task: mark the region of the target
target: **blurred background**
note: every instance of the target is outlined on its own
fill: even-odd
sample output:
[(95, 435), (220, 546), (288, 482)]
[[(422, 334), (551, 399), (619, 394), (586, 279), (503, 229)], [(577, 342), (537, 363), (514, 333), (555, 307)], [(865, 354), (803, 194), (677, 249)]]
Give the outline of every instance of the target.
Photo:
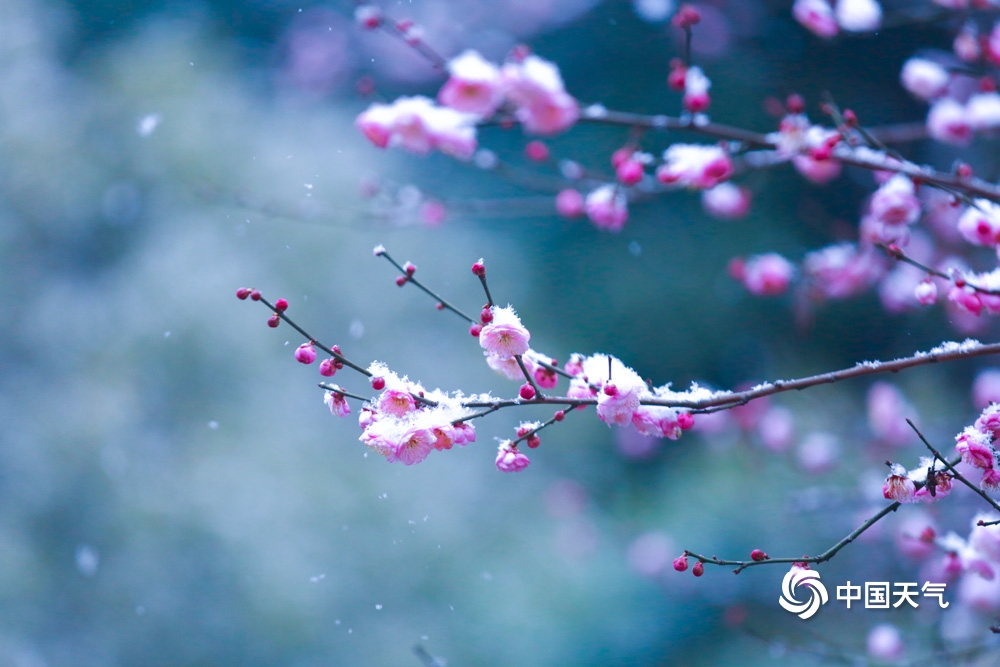
[[(494, 468), (495, 444), (524, 419), (545, 419), (549, 411), (504, 411), (478, 423), (478, 441), (408, 468), (366, 455), (354, 416), (336, 420), (323, 405), (315, 368), (296, 364), (291, 353), (301, 341), (288, 326), (268, 329), (266, 309), (233, 297), (242, 285), (291, 301), (290, 316), (364, 366), (375, 358), (430, 387), (511, 395), (517, 387), (491, 373), (464, 324), (412, 288), (397, 289), (391, 267), (370, 255), (376, 243), (418, 266), (418, 276), (469, 312), (484, 300), (468, 266), (484, 256), (495, 299), (515, 305), (539, 350), (564, 361), (571, 352), (615, 354), (657, 384), (698, 382), (721, 388), (848, 367), (861, 360), (902, 356), (963, 335), (941, 308), (888, 314), (875, 293), (801, 310), (791, 298), (753, 299), (725, 273), (730, 257), (774, 250), (798, 260), (809, 250), (855, 237), (862, 199), (875, 187), (870, 174), (847, 172), (827, 188), (809, 184), (787, 167), (748, 175), (753, 211), (742, 221), (707, 218), (694, 192), (632, 205), (630, 222), (617, 236), (556, 217), (548, 185), (559, 171), (524, 159), (521, 131), (484, 128), (479, 141), (510, 166), (506, 177), (445, 158), (376, 150), (361, 137), (352, 120), (374, 100), (437, 92), (442, 79), (426, 62), (388, 36), (359, 29), (347, 1), (137, 0), (133, 2), (5, 0), (0, 5), (0, 285), (8, 300), (0, 333), (0, 664), (20, 667), (131, 665), (420, 665), (415, 644), (450, 665), (820, 664), (863, 660), (870, 628), (891, 622), (905, 638), (907, 659), (933, 661), (958, 644), (989, 665), (989, 614), (948, 619), (935, 609), (874, 611), (830, 607), (806, 624), (777, 607), (784, 567), (754, 568), (737, 576), (713, 567), (699, 580), (670, 566), (683, 549), (744, 559), (754, 547), (782, 557), (822, 551), (878, 508), (886, 457), (914, 467), (923, 450), (911, 435), (892, 444), (870, 427), (866, 405), (874, 380), (829, 386), (774, 401), (790, 426), (786, 443), (770, 448), (738, 419), (706, 420), (678, 442), (651, 441), (604, 426), (589, 410), (544, 433), (527, 471), (503, 476)], [(694, 56), (713, 80), (713, 118), (763, 132), (777, 127), (765, 100), (801, 92), (814, 119), (824, 90), (870, 125), (922, 120), (927, 110), (898, 87), (899, 66), (916, 51), (950, 46), (949, 24), (898, 24), (871, 36), (820, 42), (792, 21), (788, 2), (719, 0), (703, 3)], [(560, 65), (568, 90), (582, 102), (646, 113), (679, 113), (680, 101), (664, 82), (679, 45), (665, 0), (422, 0), (385, 5), (396, 18), (414, 18), (446, 58), (472, 46), (496, 61), (521, 41)], [(902, 520), (918, 516), (965, 536), (975, 501), (958, 491), (946, 504), (900, 512), (821, 569), (827, 581), (916, 581), (921, 569), (893, 546)], [(892, 379), (927, 435), (943, 448), (977, 415), (969, 388), (985, 361), (913, 370)], [(547, 141), (554, 155), (611, 177), (609, 155), (628, 138), (622, 128), (583, 126)], [(948, 170), (958, 151), (918, 142), (901, 148), (910, 157)], [(987, 179), (996, 178), (996, 144), (986, 141), (961, 154)], [(426, 225), (420, 213), (429, 201), (444, 204), (445, 220)], [(365, 394), (363, 379), (344, 370), (335, 380)], [(651, 136), (649, 151), (692, 136)], [(984, 321), (976, 335), (996, 341), (996, 327)]]

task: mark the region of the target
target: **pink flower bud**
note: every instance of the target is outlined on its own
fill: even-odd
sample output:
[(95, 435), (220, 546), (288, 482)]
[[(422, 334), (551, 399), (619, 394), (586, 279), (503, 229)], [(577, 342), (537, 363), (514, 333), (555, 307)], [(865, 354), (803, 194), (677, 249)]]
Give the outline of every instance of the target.
[(475, 323), (470, 326), (469, 333), (474, 337), (480, 337), (483, 328), (481, 324)]
[(404, 286), (408, 280), (408, 276), (404, 275), (400, 275), (395, 278), (395, 284), (400, 287)]
[(298, 362), (309, 365), (314, 362), (316, 357), (316, 352), (311, 342), (300, 345), (297, 349), (294, 356)]
[(535, 390), (530, 383), (525, 383), (520, 387), (519, 391), (519, 395), (522, 399), (527, 400), (533, 400), (536, 394)]
[(608, 396), (613, 397), (618, 394), (618, 390), (617, 386), (613, 383), (609, 382), (610, 383), (605, 384), (603, 388), (603, 392)]
[(562, 422), (565, 416), (565, 412), (563, 410), (559, 410), (555, 412), (553, 417), (556, 422)]
[(363, 4), (356, 7), (354, 12), (355, 20), (363, 27), (370, 30), (378, 28), (382, 21), (382, 15), (380, 9), (372, 5)]
[(524, 469), (529, 463), (529, 458), (519, 451), (516, 446), (509, 441), (505, 441), (498, 447), (498, 454), (496, 460), (496, 466), (500, 472), (516, 472)]
[(481, 277), (485, 276), (486, 271), (485, 266), (482, 259), (481, 259), (472, 265), (472, 273), (477, 276)]
[(480, 316), (480, 320), (483, 325), (488, 324), (493, 321), (494, 317), (491, 308), (485, 307), (481, 312)]
[(531, 448), (537, 448), (540, 444), (540, 437), (536, 434), (531, 434), (526, 440), (527, 445)]
[(540, 162), (547, 160), (549, 158), (550, 154), (548, 147), (541, 141), (536, 140), (528, 143), (525, 148), (526, 155), (531, 161)]
[(678, 424), (682, 430), (689, 430), (693, 427), (695, 422), (694, 417), (691, 413), (684, 412), (680, 412), (677, 416), (677, 420)]
[(699, 561), (692, 567), (692, 574), (696, 577), (701, 577), (704, 572), (704, 566), (703, 562)]
[(557, 194), (556, 199), (556, 209), (558, 214), (567, 218), (573, 218), (578, 217), (584, 213), (584, 197), (580, 192), (574, 189), (564, 189)]
[(768, 560), (769, 556), (760, 549), (754, 549), (751, 553), (751, 559), (758, 562)]
[(243, 300), (247, 299), (251, 295), (251, 290), (248, 288), (239, 288), (236, 293), (238, 299)]
[(276, 314), (272, 314), (267, 322), (268, 326), (272, 328), (276, 328), (280, 322), (280, 317)]
[(932, 305), (936, 303), (938, 295), (938, 289), (936, 284), (929, 277), (918, 283), (914, 290), (914, 296), (921, 305)]
[(331, 377), (335, 375), (337, 369), (336, 360), (331, 358), (322, 361), (319, 366), (319, 373), (325, 377)]
[(250, 296), (251, 300), (256, 301), (260, 301), (262, 297), (261, 293), (257, 290), (255, 289), (250, 292)]
[(644, 168), (641, 162), (633, 159), (629, 159), (620, 163), (616, 169), (616, 176), (620, 183), (627, 186), (634, 185), (642, 181), (644, 174)]
[(406, 262), (403, 267), (405, 272), (408, 276), (412, 276), (416, 270), (416, 266), (410, 262)]
[(380, 377), (373, 377), (371, 380), (371, 384), (372, 388), (376, 391), (380, 391), (384, 389), (386, 384), (384, 378)]
[(688, 560), (686, 555), (682, 555), (677, 558), (673, 561), (673, 566), (675, 570), (679, 572), (683, 572), (687, 570), (688, 566)]
[(274, 305), (276, 312), (281, 313), (285, 312), (288, 308), (288, 304), (287, 300), (283, 298), (279, 298)]

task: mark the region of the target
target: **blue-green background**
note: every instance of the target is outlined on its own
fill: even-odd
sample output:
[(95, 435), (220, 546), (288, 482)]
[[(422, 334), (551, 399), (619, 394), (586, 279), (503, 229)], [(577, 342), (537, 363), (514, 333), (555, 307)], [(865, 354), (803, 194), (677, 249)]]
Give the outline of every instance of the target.
[[(937, 615), (826, 610), (807, 624), (783, 612), (776, 603), (784, 567), (756, 568), (737, 576), (712, 567), (700, 581), (669, 568), (647, 577), (629, 566), (629, 545), (651, 530), (681, 549), (741, 558), (759, 546), (775, 556), (820, 552), (876, 508), (885, 451), (871, 448), (863, 410), (868, 381), (820, 388), (781, 401), (795, 411), (797, 441), (816, 430), (842, 438), (837, 468), (819, 477), (801, 471), (793, 454), (774, 455), (732, 430), (712, 436), (688, 435), (637, 461), (620, 455), (614, 433), (587, 411), (546, 432), (525, 473), (501, 476), (493, 466), (495, 437), (509, 437), (519, 419), (544, 419), (549, 412), (500, 413), (480, 422), (478, 443), (407, 467), (364, 456), (354, 416), (338, 421), (323, 408), (315, 368), (295, 364), (291, 351), (301, 342), (289, 328), (267, 329), (265, 309), (232, 296), (244, 284), (290, 300), (289, 315), (363, 365), (376, 358), (430, 387), (511, 394), (516, 387), (493, 376), (463, 324), (413, 289), (395, 287), (391, 267), (370, 255), (377, 242), (418, 266), (419, 277), (471, 312), (484, 300), (468, 266), (484, 256), (494, 297), (517, 306), (536, 348), (563, 360), (573, 351), (614, 353), (657, 384), (697, 380), (719, 387), (836, 369), (863, 359), (899, 357), (957, 336), (941, 309), (886, 315), (874, 294), (818, 307), (808, 327), (796, 322), (791, 299), (753, 300), (725, 275), (731, 256), (776, 250), (798, 261), (808, 250), (851, 237), (871, 176), (848, 173), (824, 189), (806, 183), (787, 167), (748, 176), (755, 207), (742, 222), (718, 222), (702, 214), (696, 193), (678, 193), (634, 206), (626, 229), (616, 236), (554, 216), (549, 193), (517, 184), (556, 169), (525, 163), (520, 130), (484, 129), (479, 140), (510, 163), (516, 182), (437, 155), (422, 158), (369, 146), (352, 125), (369, 101), (354, 90), (358, 76), (372, 75), (381, 98), (435, 92), (441, 81), (419, 61), (400, 79), (370, 59), (418, 57), (383, 48), (389, 37), (354, 28), (348, 3), (4, 1), (0, 6), (0, 371), (0, 664), (17, 666), (418, 665), (414, 644), (454, 665), (809, 664), (863, 656), (866, 631), (880, 621), (901, 626), (912, 658), (934, 655)], [(785, 2), (711, 2), (731, 22), (728, 47), (700, 61), (714, 82), (712, 114), (718, 121), (768, 132), (776, 126), (763, 100), (800, 91), (816, 119), (823, 90), (871, 124), (922, 120), (926, 110), (898, 88), (898, 68), (916, 49), (949, 46), (951, 24), (905, 25), (872, 35), (820, 43), (793, 22)], [(516, 31), (523, 2), (481, 8), (455, 1), (389, 4), (395, 16), (466, 16), (471, 34), (502, 13), (506, 42), (521, 40), (560, 65), (569, 91), (583, 101), (631, 111), (677, 113), (680, 102), (664, 83), (679, 44), (668, 23), (642, 22), (627, 1), (553, 10), (532, 30)], [(896, 379), (942, 447), (975, 416), (967, 390), (979, 362), (910, 371)], [(295, 86), (286, 76), (288, 32), (322, 9), (348, 59), (340, 79), (320, 91)], [(889, 527), (821, 569), (827, 580), (915, 580), (918, 567), (895, 554)], [(406, 183), (447, 204), (450, 217), (436, 229), (413, 224), (413, 211), (385, 217), (385, 201), (362, 199), (358, 183), (377, 173), (390, 194)], [(610, 176), (609, 155), (627, 139), (626, 130), (581, 126), (549, 142), (554, 153)], [(995, 142), (965, 152), (918, 143), (902, 147), (909, 157), (947, 169), (958, 155), (995, 179)], [(973, 502), (957, 493), (940, 512), (939, 523), (965, 534)], [(576, 510), (559, 511), (559, 491), (569, 488), (584, 499)], [(689, 135), (648, 136), (643, 146), (654, 152)], [(922, 453), (915, 442), (893, 456), (912, 467)], [(336, 379), (365, 394), (361, 377), (342, 372)], [(147, 136), (136, 129), (151, 114), (160, 122)]]

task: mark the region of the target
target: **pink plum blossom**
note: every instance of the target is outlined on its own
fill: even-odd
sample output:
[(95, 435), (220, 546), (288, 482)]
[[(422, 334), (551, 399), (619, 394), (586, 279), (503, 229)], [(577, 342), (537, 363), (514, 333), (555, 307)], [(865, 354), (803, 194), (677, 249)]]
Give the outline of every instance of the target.
[(935, 139), (942, 142), (957, 145), (966, 145), (970, 142), (972, 135), (972, 128), (964, 106), (951, 98), (943, 98), (933, 104), (928, 114), (927, 121), (927, 129), (930, 136)]
[(875, 219), (885, 225), (909, 225), (913, 223), (919, 218), (921, 210), (921, 202), (916, 196), (913, 181), (908, 177), (902, 174), (896, 174), (882, 185), (872, 196), (870, 203), (870, 212)]
[(882, 8), (876, 0), (837, 0), (834, 12), (837, 21), (841, 28), (849, 32), (869, 32), (876, 31), (881, 26)]
[(747, 188), (741, 187), (729, 182), (724, 182), (702, 192), (701, 201), (705, 212), (714, 217), (722, 219), (736, 219), (744, 217), (749, 210), (751, 198), (750, 192)]
[(664, 163), (656, 170), (656, 179), (665, 184), (674, 184), (695, 189), (704, 189), (711, 188), (728, 179), (733, 174), (733, 164), (727, 152), (717, 145), (673, 144), (663, 154)]
[(537, 134), (553, 134), (561, 132), (572, 126), (579, 117), (579, 108), (576, 100), (565, 91), (563, 82), (556, 65), (535, 55), (529, 55), (519, 62), (509, 62), (503, 66), (501, 71), (506, 97), (515, 107), (515, 115), (522, 124), (526, 132)]
[(994, 451), (991, 444), (992, 440), (991, 436), (974, 427), (968, 427), (956, 437), (956, 451), (962, 458), (963, 462), (976, 468), (985, 469), (992, 468), (994, 464)]
[(482, 328), (479, 337), (480, 346), (484, 349), (486, 353), (500, 360), (506, 360), (516, 355), (523, 355), (529, 348), (530, 333), (523, 325), (513, 309), (509, 306), (502, 308), (494, 306), (492, 310), (493, 320)]
[(330, 411), (334, 416), (343, 417), (350, 413), (350, 408), (343, 393), (335, 391), (326, 391), (324, 395), (324, 402), (328, 407)]
[(938, 294), (938, 289), (936, 283), (932, 280), (928, 278), (918, 283), (914, 290), (914, 296), (921, 305), (932, 305), (937, 302)]
[(527, 456), (518, 450), (517, 447), (507, 440), (500, 443), (496, 460), (496, 466), (499, 471), (504, 472), (517, 472), (527, 467), (530, 461)]
[(900, 75), (902, 85), (909, 92), (920, 99), (930, 101), (940, 97), (946, 90), (949, 79), (949, 74), (943, 66), (933, 61), (922, 58), (912, 57), (905, 62)]
[(839, 27), (832, 8), (827, 0), (795, 0), (792, 7), (793, 17), (803, 26), (818, 36), (827, 39), (837, 35)]
[(958, 221), (958, 229), (962, 236), (971, 244), (990, 247), (996, 246), (1000, 237), (1000, 205), (985, 199), (975, 199), (972, 205), (965, 209)]
[(913, 480), (908, 477), (906, 469), (901, 464), (893, 464), (890, 468), (890, 472), (883, 486), (883, 496), (887, 499), (903, 503), (913, 502), (916, 488)]
[(627, 200), (625, 194), (618, 186), (609, 184), (599, 187), (588, 194), (585, 201), (585, 210), (588, 217), (594, 225), (600, 229), (616, 232), (621, 230), (628, 218)]
[(780, 295), (786, 291), (791, 280), (795, 273), (795, 267), (787, 259), (776, 253), (769, 253), (748, 258), (743, 265), (742, 281), (747, 290), (758, 296), (767, 296)]
[(477, 146), (475, 124), (476, 116), (460, 112), (450, 108), (436, 106), (427, 97), (399, 97), (390, 105), (374, 103), (356, 119), (356, 125), (372, 143), (381, 148), (396, 146), (417, 154), (427, 154), (434, 148), (452, 156), (464, 159), (471, 157)]
[(438, 100), (441, 104), (459, 111), (485, 117), (491, 116), (503, 100), (503, 93), (500, 69), (486, 60), (476, 50), (467, 50), (447, 63), (449, 78), (438, 94)]

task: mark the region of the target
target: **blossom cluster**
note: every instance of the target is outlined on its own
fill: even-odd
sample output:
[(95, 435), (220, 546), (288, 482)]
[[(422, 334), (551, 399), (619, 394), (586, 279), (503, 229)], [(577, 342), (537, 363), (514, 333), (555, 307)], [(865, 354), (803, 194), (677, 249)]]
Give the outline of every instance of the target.
[(956, 436), (956, 452), (961, 456), (964, 463), (981, 472), (981, 485), (984, 489), (997, 490), (1000, 486), (1000, 456), (995, 446), (997, 436), (1000, 432), (1000, 404), (990, 403), (982, 412), (973, 425), (968, 427)]

